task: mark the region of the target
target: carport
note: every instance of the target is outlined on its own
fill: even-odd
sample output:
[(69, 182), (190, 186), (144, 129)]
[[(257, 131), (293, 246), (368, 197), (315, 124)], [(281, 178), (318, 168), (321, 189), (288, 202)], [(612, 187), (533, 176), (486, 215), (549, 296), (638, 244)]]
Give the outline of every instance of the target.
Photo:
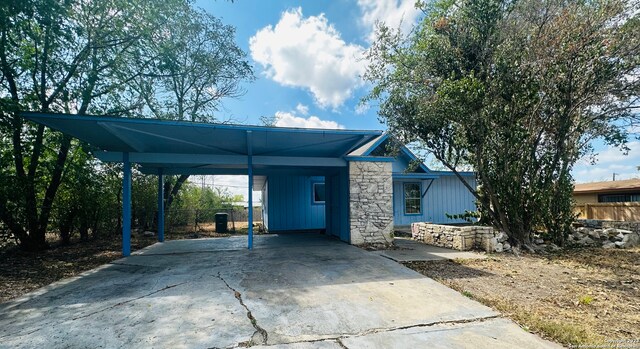
[[(131, 254), (131, 164), (136, 163), (143, 174), (158, 175), (158, 241), (164, 242), (164, 203), (163, 192), (165, 175), (248, 175), (248, 207), (253, 207), (253, 180), (260, 181), (260, 177), (272, 174), (287, 174), (325, 176), (335, 179), (327, 181), (327, 192), (341, 192), (326, 199), (334, 201), (327, 204), (327, 230), (338, 236), (337, 232), (350, 230), (349, 213), (331, 211), (346, 205), (334, 202), (348, 200), (348, 193), (344, 192), (344, 180), (348, 181), (348, 153), (381, 135), (381, 131), (307, 129), (218, 124), (212, 124), (103, 116), (81, 116), (69, 114), (37, 113), (22, 113), (23, 118), (49, 127), (87, 143), (94, 148), (93, 155), (104, 162), (123, 163), (122, 250), (124, 257)], [(249, 209), (248, 249), (253, 248), (253, 211)]]

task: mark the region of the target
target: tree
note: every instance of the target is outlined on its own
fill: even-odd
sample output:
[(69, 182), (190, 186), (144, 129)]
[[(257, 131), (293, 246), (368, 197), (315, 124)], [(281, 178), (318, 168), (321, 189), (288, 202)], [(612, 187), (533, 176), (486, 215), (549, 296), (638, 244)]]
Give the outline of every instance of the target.
[(105, 183), (99, 176), (99, 172), (95, 170), (98, 164), (82, 146), (73, 146), (73, 150), (70, 154), (65, 167), (64, 179), (61, 183), (55, 198), (52, 212), (54, 224), (58, 229), (62, 244), (69, 244), (74, 226), (79, 226), (80, 234), (82, 240), (88, 239), (88, 233), (91, 223), (101, 208), (99, 203), (103, 200), (100, 190)]
[[(135, 45), (162, 20), (161, 8), (147, 5), (141, 1), (124, 8), (117, 1), (89, 2), (26, 1), (22, 2), (5, 2), (0, 10), (0, 68), (2, 72), (2, 133), (11, 135), (12, 173), (1, 182), (10, 189), (4, 190), (0, 210), (1, 217), (18, 239), (22, 248), (36, 250), (46, 248), (45, 235), (55, 197), (60, 185), (72, 142), (68, 137), (46, 131), (44, 125), (34, 126), (23, 121), (19, 114), (20, 110), (33, 110), (43, 112), (71, 112), (82, 114), (99, 109), (96, 102), (115, 91), (123, 82), (113, 78), (116, 73), (127, 72), (126, 64), (135, 53)], [(150, 11), (139, 11), (142, 7)], [(147, 17), (152, 11), (154, 17)]]
[[(219, 106), (221, 99), (225, 97), (238, 97), (245, 93), (239, 82), (254, 80), (252, 68), (246, 60), (246, 54), (235, 43), (235, 28), (224, 24), (217, 18), (201, 10), (190, 8), (172, 17), (167, 25), (168, 30), (159, 32), (156, 39), (152, 41), (150, 48), (152, 55), (157, 57), (148, 73), (135, 80), (134, 95), (143, 101), (137, 114), (163, 119), (184, 120), (196, 122), (215, 122), (213, 114)], [(166, 182), (168, 189), (165, 199), (165, 209), (169, 209), (178, 192), (190, 176), (182, 175), (175, 178), (169, 178)]]
[[(562, 244), (574, 217), (572, 211), (572, 167), (577, 160), (591, 152), (590, 141), (600, 137), (610, 144), (625, 146), (626, 131), (621, 120), (632, 120), (638, 104), (640, 55), (639, 18), (633, 4), (620, 1), (536, 1), (462, 0), (419, 3), (426, 16), (408, 38), (384, 26), (379, 27), (377, 39), (368, 52), (370, 63), (365, 78), (375, 85), (365, 101), (380, 100), (379, 114), (396, 136), (406, 142), (416, 141), (446, 167), (457, 175), (477, 199), (480, 211), (494, 226), (508, 233), (514, 246), (529, 246), (532, 232), (539, 228), (546, 230), (555, 241)], [(468, 185), (458, 173), (460, 163), (471, 164), (477, 173), (478, 188)]]
[[(156, 73), (170, 52), (157, 51), (171, 31), (178, 18), (193, 11), (191, 3), (185, 0), (174, 0), (155, 2), (141, 0), (125, 1), (76, 1), (29, 0), (4, 2), (0, 7), (0, 134), (2, 141), (2, 178), (0, 185), (0, 218), (16, 236), (22, 248), (29, 250), (40, 250), (47, 247), (45, 236), (58, 190), (64, 179), (69, 154), (82, 145), (63, 135), (24, 121), (19, 115), (20, 111), (61, 112), (79, 114), (102, 114), (125, 115), (140, 110), (145, 101), (137, 89), (140, 79), (150, 79), (158, 84)], [(203, 99), (196, 103), (203, 110), (217, 100)], [(210, 23), (201, 23), (200, 31), (208, 30)], [(228, 71), (220, 70), (220, 79), (226, 79)]]

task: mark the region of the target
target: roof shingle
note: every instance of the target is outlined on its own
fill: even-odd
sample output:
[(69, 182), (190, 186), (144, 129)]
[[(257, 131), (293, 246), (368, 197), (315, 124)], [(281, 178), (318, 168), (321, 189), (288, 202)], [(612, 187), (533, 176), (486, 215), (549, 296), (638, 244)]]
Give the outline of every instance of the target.
[(640, 190), (640, 179), (629, 179), (627, 180), (609, 181), (586, 183), (576, 184), (575, 186), (574, 193), (588, 193), (611, 192), (619, 192), (633, 190)]

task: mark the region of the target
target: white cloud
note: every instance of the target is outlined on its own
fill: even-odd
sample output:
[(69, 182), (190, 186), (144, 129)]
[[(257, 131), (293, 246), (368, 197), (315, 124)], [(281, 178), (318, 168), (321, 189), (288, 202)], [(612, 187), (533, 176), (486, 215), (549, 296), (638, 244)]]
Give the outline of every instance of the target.
[(361, 24), (365, 26), (369, 31), (368, 39), (372, 42), (375, 38), (375, 27), (377, 21), (382, 22), (392, 29), (400, 28), (402, 33), (408, 34), (419, 17), (421, 11), (415, 7), (415, 0), (358, 0), (358, 4), (362, 13)]
[(588, 167), (585, 167), (579, 170), (574, 170), (573, 173), (574, 178), (577, 183), (584, 183), (600, 181), (612, 181), (614, 172), (617, 180), (637, 178), (640, 177), (640, 172), (637, 171), (635, 166), (626, 166), (622, 167), (610, 166), (592, 166)]
[(275, 113), (276, 121), (275, 125), (281, 127), (313, 128), (328, 129), (344, 129), (345, 127), (341, 125), (334, 121), (327, 120), (323, 120), (315, 116), (310, 116), (307, 118), (295, 116), (294, 114), (287, 112), (283, 112), (279, 111)]
[(355, 108), (355, 110), (354, 110), (357, 115), (361, 115), (366, 113), (370, 108), (370, 105), (367, 103), (359, 103)]
[(309, 111), (309, 107), (300, 103), (298, 103), (295, 109), (301, 114), (303, 115), (307, 115)]
[(250, 50), (252, 58), (263, 66), (268, 77), (283, 85), (308, 89), (314, 97), (317, 104), (323, 107), (339, 107), (352, 95), (352, 91), (363, 84), (361, 77), (365, 68), (365, 63), (362, 59), (363, 47), (345, 42), (338, 31), (330, 24), (324, 14), (304, 18), (300, 7), (283, 13), (278, 23), (274, 26), (269, 25), (258, 31), (250, 40)]
[(626, 144), (630, 151), (626, 154), (618, 148), (609, 146), (603, 151), (598, 152), (596, 156), (598, 163), (602, 164), (617, 163), (638, 162), (637, 166), (640, 165), (640, 141), (632, 141)]
[(640, 164), (640, 141), (632, 141), (627, 144), (630, 150), (627, 155), (617, 148), (609, 146), (596, 154), (597, 162), (592, 166), (587, 159), (581, 159), (576, 165), (573, 171), (573, 175), (577, 183), (612, 180), (614, 172), (616, 175), (616, 179), (623, 179), (636, 178), (640, 177), (640, 173), (637, 169)]

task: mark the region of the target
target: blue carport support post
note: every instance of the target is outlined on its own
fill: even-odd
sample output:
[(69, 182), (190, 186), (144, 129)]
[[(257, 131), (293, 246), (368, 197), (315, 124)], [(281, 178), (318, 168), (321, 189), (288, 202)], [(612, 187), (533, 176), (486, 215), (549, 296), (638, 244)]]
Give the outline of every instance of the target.
[(163, 170), (161, 167), (158, 171), (158, 197), (157, 230), (158, 228), (157, 234), (159, 242), (164, 242), (164, 220), (165, 216), (164, 211), (164, 183)]
[(125, 152), (123, 155), (123, 194), (122, 198), (123, 202), (122, 207), (122, 218), (123, 222), (122, 231), (122, 250), (123, 256), (129, 256), (131, 251), (131, 164), (129, 160), (129, 153)]
[(248, 163), (248, 249), (253, 249), (253, 205), (252, 201), (253, 181), (252, 156), (251, 131), (247, 131), (247, 141)]

